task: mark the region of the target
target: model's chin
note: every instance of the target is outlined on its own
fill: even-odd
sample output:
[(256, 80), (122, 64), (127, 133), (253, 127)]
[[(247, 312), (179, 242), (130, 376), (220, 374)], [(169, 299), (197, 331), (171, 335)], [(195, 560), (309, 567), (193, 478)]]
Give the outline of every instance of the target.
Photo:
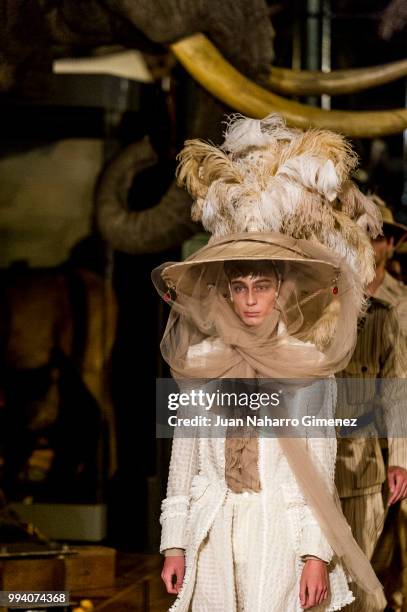
[(264, 317), (257, 316), (255, 317), (244, 317), (244, 321), (246, 325), (251, 326), (256, 326), (260, 325), (263, 320)]

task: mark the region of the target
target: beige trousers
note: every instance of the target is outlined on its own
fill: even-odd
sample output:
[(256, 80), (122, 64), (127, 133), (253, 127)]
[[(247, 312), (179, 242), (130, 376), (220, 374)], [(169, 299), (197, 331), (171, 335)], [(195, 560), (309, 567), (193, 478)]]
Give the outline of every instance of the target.
[[(341, 499), (342, 507), (345, 516), (352, 529), (352, 532), (357, 542), (370, 561), (372, 559), (375, 548), (380, 536), (383, 526), (385, 511), (381, 492), (351, 497)], [(351, 588), (355, 596), (355, 601), (344, 608), (348, 612), (380, 612), (384, 609), (377, 602), (373, 596), (367, 594), (356, 585), (351, 583)]]

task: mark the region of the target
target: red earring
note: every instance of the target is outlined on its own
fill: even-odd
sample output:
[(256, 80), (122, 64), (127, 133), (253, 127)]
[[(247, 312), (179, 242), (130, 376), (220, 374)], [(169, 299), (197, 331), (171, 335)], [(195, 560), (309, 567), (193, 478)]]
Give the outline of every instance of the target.
[(335, 295), (337, 295), (339, 290), (337, 284), (339, 277), (339, 271), (338, 271), (335, 277), (332, 282), (332, 293)]
[(175, 287), (169, 287), (169, 289), (163, 295), (163, 300), (166, 302), (174, 301), (176, 297)]

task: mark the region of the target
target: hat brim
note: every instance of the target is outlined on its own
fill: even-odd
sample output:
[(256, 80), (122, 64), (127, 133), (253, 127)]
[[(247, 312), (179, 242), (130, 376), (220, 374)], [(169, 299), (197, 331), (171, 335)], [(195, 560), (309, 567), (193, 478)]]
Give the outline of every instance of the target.
[(302, 248), (307, 241), (299, 240), (276, 233), (249, 233), (232, 235), (218, 240), (211, 241), (205, 246), (194, 253), (184, 261), (174, 263), (170, 262), (161, 272), (162, 278), (169, 287), (189, 293), (195, 285), (199, 278), (209, 284), (216, 281), (219, 277), (225, 261), (242, 260), (249, 261), (270, 260), (289, 264), (291, 274), (298, 273), (299, 281), (303, 277), (318, 277), (322, 286), (333, 282), (338, 273), (339, 263), (335, 257), (319, 258), (312, 257)]

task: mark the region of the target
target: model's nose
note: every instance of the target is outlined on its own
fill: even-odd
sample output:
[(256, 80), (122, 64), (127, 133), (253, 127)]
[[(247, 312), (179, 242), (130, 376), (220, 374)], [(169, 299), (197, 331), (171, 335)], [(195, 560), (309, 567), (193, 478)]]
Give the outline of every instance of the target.
[(256, 303), (257, 302), (255, 293), (249, 287), (247, 294), (247, 300), (246, 300), (248, 305), (252, 305)]

